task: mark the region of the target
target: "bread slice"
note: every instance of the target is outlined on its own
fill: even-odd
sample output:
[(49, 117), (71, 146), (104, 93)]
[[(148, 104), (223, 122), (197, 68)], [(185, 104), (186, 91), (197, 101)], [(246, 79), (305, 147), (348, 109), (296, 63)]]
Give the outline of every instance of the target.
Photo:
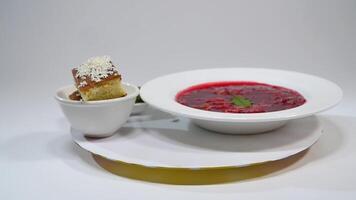
[(110, 99), (122, 97), (126, 95), (125, 91), (121, 84), (121, 76), (116, 67), (112, 63), (109, 57), (105, 56), (99, 57), (91, 58), (85, 63), (76, 68), (72, 69), (73, 79), (74, 77), (75, 84), (81, 96), (84, 101), (90, 101)]

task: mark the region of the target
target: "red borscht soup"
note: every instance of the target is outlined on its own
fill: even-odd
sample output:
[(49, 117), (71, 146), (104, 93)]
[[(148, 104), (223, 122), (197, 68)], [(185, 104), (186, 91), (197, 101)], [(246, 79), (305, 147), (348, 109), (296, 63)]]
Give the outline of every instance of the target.
[(189, 107), (210, 111), (230, 113), (258, 113), (278, 111), (297, 107), (305, 103), (306, 101), (304, 97), (296, 91), (278, 86), (254, 82), (232, 81), (234, 82), (214, 82), (201, 84), (190, 87), (180, 92), (176, 96), (176, 101), (179, 103)]

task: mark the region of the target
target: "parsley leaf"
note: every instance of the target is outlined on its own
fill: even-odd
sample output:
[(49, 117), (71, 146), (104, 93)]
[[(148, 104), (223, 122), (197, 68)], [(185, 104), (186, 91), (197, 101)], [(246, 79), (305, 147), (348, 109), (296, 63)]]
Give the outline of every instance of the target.
[(234, 96), (231, 101), (234, 105), (241, 107), (246, 108), (250, 107), (252, 104), (252, 102), (248, 99), (242, 96)]

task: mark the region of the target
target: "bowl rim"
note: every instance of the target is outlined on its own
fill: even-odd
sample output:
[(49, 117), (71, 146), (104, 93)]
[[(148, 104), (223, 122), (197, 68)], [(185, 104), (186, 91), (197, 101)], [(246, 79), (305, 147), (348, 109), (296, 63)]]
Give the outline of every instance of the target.
[(64, 98), (60, 96), (60, 93), (65, 90), (67, 90), (71, 88), (75, 89), (77, 88), (73, 85), (69, 85), (63, 86), (57, 89), (54, 97), (57, 101), (63, 104), (66, 104), (76, 106), (97, 106), (104, 105), (121, 102), (125, 101), (130, 100), (137, 97), (139, 95), (140, 91), (136, 85), (124, 82), (123, 82), (120, 84), (133, 88), (134, 90), (133, 92), (129, 93), (125, 96), (112, 99), (103, 100), (91, 101), (80, 101), (72, 100), (68, 98)]
[[(294, 71), (263, 68), (236, 68), (207, 68), (191, 70), (173, 73), (155, 78), (142, 85), (140, 94), (142, 98), (146, 103), (155, 108), (175, 115), (186, 117), (192, 119), (213, 121), (220, 122), (267, 122), (287, 120), (306, 117), (329, 109), (337, 105), (342, 100), (343, 94), (342, 89), (336, 84), (326, 79), (313, 75)], [(151, 102), (149, 95), (146, 96), (148, 85), (152, 84), (152, 82), (174, 76), (191, 73), (196, 73), (200, 71), (221, 70), (267, 70), (271, 72), (282, 73), (289, 73), (294, 74), (297, 76), (303, 76), (322, 81), (330, 86), (332, 86), (337, 94), (332, 103), (324, 106), (322, 108), (311, 110), (305, 110), (309, 106), (310, 100), (306, 98), (307, 102), (300, 106), (293, 108), (279, 111), (260, 113), (250, 113), (246, 114), (242, 113), (226, 113), (209, 111), (197, 109), (182, 105), (175, 101), (175, 99), (169, 99), (171, 106), (169, 108), (155, 102)], [(264, 83), (266, 81), (256, 80), (249, 80), (252, 81)], [(207, 80), (200, 83), (214, 82), (210, 80)], [(179, 91), (183, 90), (187, 87), (183, 86)], [(278, 85), (284, 87), (289, 88), (288, 86)], [(219, 81), (225, 81), (224, 79)], [(196, 85), (194, 84), (189, 86)]]

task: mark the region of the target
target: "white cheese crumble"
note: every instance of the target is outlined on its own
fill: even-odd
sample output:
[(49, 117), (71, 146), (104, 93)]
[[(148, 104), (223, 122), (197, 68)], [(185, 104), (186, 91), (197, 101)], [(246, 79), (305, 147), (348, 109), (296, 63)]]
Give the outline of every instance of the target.
[[(76, 68), (77, 70), (76, 77), (82, 77), (80, 78), (90, 77), (90, 79), (96, 82), (99, 82), (103, 79), (116, 72), (117, 72), (117, 69), (113, 65), (109, 56), (102, 56), (100, 57), (93, 57), (88, 59), (87, 61)], [(86, 86), (87, 82), (85, 81), (80, 82), (80, 87)]]
[(88, 83), (84, 80), (79, 83), (79, 87), (85, 87), (87, 84)]

